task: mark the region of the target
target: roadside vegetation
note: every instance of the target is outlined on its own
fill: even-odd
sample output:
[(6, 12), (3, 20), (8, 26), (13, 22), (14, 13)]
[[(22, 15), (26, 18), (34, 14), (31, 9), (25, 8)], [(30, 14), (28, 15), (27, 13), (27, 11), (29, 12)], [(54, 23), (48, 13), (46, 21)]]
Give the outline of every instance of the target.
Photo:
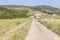
[(30, 28), (32, 22), (31, 18), (28, 23), (27, 23), (17, 30), (15, 31), (13, 37), (12, 37), (8, 40), (24, 40)]
[(2, 33), (6, 33), (5, 32), (10, 30), (21, 24), (22, 24), (27, 21), (31, 19), (27, 18), (19, 18), (21, 19), (16, 18), (18, 19), (0, 19), (0, 36), (4, 34)]
[(48, 17), (38, 19), (38, 21), (44, 25), (49, 29), (54, 32), (60, 36), (60, 21), (59, 17), (56, 16), (56, 18), (54, 17), (50, 18), (46, 18)]

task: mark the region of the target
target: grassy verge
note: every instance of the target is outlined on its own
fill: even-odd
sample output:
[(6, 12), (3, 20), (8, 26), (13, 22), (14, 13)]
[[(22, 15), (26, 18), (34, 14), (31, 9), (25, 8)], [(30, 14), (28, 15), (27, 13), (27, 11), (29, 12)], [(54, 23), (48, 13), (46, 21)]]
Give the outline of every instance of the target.
[(56, 19), (50, 18), (40, 18), (42, 19), (38, 19), (38, 21), (46, 26), (46, 27), (54, 32), (60, 36), (60, 19)]
[(10, 40), (24, 40), (26, 36), (31, 25), (32, 20), (29, 20), (29, 22), (20, 28), (16, 31), (15, 30), (14, 36), (9, 39)]
[(17, 26), (23, 23), (28, 20), (31, 20), (28, 18), (22, 18), (18, 19), (0, 19), (0, 36), (3, 32), (4, 33), (9, 30), (16, 27)]

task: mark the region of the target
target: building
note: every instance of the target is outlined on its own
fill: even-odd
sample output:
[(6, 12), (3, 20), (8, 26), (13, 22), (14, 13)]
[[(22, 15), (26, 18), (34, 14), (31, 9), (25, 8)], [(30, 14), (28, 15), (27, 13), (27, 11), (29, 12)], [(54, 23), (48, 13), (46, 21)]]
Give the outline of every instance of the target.
[(35, 18), (40, 18), (42, 15), (43, 14), (35, 14)]
[(52, 14), (53, 16), (57, 16), (57, 14)]

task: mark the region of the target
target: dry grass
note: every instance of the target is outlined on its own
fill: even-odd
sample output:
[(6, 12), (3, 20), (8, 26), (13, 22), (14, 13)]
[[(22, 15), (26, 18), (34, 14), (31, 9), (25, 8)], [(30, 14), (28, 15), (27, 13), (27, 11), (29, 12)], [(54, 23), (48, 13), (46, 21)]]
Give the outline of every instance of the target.
[(30, 18), (23, 18), (19, 19), (0, 19), (0, 33), (3, 33), (19, 25), (23, 23), (29, 19)]
[(31, 25), (32, 20), (30, 19), (28, 23), (23, 26), (16, 31), (15, 30), (14, 36), (9, 39), (10, 40), (24, 40), (26, 36)]
[(38, 19), (38, 21), (45, 25), (46, 27), (54, 32), (59, 35), (60, 35), (60, 19), (59, 19), (47, 18), (44, 19), (43, 17), (42, 19)]

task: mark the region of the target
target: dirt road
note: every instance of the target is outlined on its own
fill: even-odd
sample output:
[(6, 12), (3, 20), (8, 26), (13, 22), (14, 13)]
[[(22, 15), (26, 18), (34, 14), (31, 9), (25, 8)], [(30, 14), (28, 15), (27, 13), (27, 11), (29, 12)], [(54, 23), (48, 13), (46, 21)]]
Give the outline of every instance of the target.
[(34, 19), (33, 20), (33, 21), (30, 29), (25, 39), (26, 40), (60, 40), (58, 36), (53, 32), (48, 29), (43, 25), (39, 23), (39, 22)]

